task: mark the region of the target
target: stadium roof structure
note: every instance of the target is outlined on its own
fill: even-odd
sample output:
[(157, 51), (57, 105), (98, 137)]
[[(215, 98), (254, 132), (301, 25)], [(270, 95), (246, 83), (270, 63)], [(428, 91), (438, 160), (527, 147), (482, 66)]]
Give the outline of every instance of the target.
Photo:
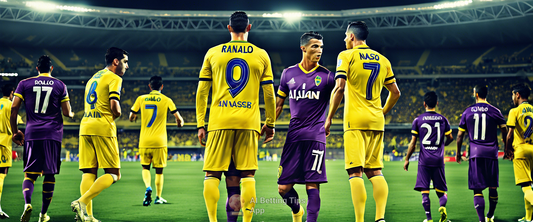
[[(401, 6), (334, 11), (310, 11), (294, 12), (248, 11), (252, 25), (250, 40), (259, 46), (270, 49), (284, 49), (296, 45), (301, 34), (311, 30), (321, 32), (327, 41), (337, 43), (330, 48), (343, 48), (344, 30), (350, 21), (361, 20), (365, 21), (371, 29), (369, 40), (373, 47), (427, 48), (479, 46), (492, 44), (525, 43), (533, 42), (533, 0), (462, 0), (453, 2), (440, 2)], [(42, 2), (15, 0), (0, 0), (0, 42), (8, 45), (13, 44), (40, 47), (98, 47), (105, 48), (112, 46), (142, 50), (204, 50), (219, 43), (229, 40), (226, 26), (232, 11), (170, 11), (127, 9), (56, 4), (49, 2)]]

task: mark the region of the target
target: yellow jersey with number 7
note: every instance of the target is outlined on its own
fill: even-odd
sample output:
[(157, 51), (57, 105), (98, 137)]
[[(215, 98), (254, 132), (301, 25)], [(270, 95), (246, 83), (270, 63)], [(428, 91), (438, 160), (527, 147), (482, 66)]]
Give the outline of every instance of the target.
[(342, 78), (346, 79), (345, 95), (344, 102), (344, 130), (367, 130), (384, 131), (384, 124), (385, 124), (380, 95), (384, 85), (396, 82), (389, 60), (377, 52), (371, 49), (366, 45), (360, 45), (351, 49), (343, 51), (338, 55), (336, 78)]
[(514, 134), (513, 147), (525, 144), (532, 144), (533, 124), (533, 106), (526, 102), (524, 102), (517, 107), (510, 110), (508, 117), (507, 126), (514, 127)]
[(122, 78), (107, 69), (104, 69), (97, 72), (87, 83), (84, 96), (84, 115), (80, 124), (80, 135), (94, 135), (106, 137), (116, 137), (116, 126), (111, 109), (110, 102), (112, 99), (120, 101)]
[[(260, 132), (259, 90), (263, 84), (273, 84), (273, 77), (270, 59), (266, 51), (246, 41), (233, 41), (210, 48), (206, 54), (199, 77), (201, 81), (212, 81), (212, 100), (210, 108), (209, 122), (208, 131), (224, 129), (248, 129)], [(205, 120), (199, 118), (198, 122), (202, 122)], [(199, 117), (203, 118), (203, 114)]]

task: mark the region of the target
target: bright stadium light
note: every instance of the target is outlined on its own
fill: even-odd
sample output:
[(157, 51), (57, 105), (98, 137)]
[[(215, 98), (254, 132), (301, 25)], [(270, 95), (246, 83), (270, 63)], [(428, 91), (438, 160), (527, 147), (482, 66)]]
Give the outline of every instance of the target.
[(460, 7), (468, 5), (472, 3), (472, 0), (464, 0), (462, 1), (448, 2), (440, 4), (439, 4), (432, 6), (436, 9), (440, 9), (453, 8)]
[(276, 13), (263, 13), (262, 17), (277, 18), (284, 18), (288, 21), (290, 22), (299, 20), (303, 16), (302, 12), (286, 12), (282, 14), (283, 13), (274, 12)]
[(99, 12), (100, 10), (93, 9), (82, 7), (76, 6), (62, 5), (58, 5), (50, 2), (32, 1), (26, 1), (28, 2), (24, 2), (27, 7), (36, 8), (34, 9), (47, 11), (58, 10), (66, 11), (79, 12)]
[(18, 73), (0, 73), (0, 76), (5, 77), (14, 77), (18, 76)]

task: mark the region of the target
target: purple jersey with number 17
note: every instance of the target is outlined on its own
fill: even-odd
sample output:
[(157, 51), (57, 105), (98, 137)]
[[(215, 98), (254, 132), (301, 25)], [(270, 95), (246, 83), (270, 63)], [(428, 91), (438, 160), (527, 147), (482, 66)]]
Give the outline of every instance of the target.
[(419, 166), (438, 167), (444, 166), (444, 156), (445, 136), (452, 133), (448, 120), (443, 116), (435, 112), (429, 111), (418, 116), (412, 123), (412, 134), (420, 139), (420, 145), (421, 145), (419, 157)]
[(470, 143), (470, 158), (475, 158), (479, 157), (484, 158), (497, 159), (498, 155), (498, 141), (497, 132), (500, 125), (504, 125), (506, 122), (500, 110), (493, 106), (487, 103), (478, 103), (467, 108), (462, 115), (459, 126), (459, 130), (468, 132)]
[(66, 85), (58, 79), (51, 77), (48, 73), (43, 73), (38, 76), (25, 79), (20, 81), (14, 95), (22, 99), (26, 110), (27, 121), (25, 133), (25, 141), (38, 140), (53, 140), (61, 142), (63, 135), (63, 122), (61, 108), (61, 103), (69, 100), (67, 89)]

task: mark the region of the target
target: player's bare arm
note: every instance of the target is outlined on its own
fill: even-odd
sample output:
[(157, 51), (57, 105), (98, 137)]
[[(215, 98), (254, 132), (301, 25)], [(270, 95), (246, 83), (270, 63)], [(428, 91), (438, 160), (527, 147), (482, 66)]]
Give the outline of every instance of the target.
[(61, 103), (62, 110), (62, 114), (66, 117), (73, 118), (74, 116), (74, 112), (72, 112), (71, 106), (69, 101), (66, 101)]
[(184, 126), (184, 122), (183, 118), (178, 111), (177, 111), (173, 114), (176, 119), (177, 125), (177, 127), (182, 127)]
[(461, 157), (461, 151), (464, 138), (465, 134), (465, 131), (463, 131), (459, 130), (457, 136), (457, 143), (456, 141), (457, 146), (456, 155), (456, 162), (460, 164), (462, 160)]
[(130, 112), (129, 119), (130, 122), (136, 122), (136, 121), (138, 117), (138, 115), (132, 112)]
[(509, 126), (509, 130), (507, 134), (505, 147), (504, 154), (504, 159), (507, 159), (512, 161), (514, 157), (514, 150), (512, 146), (514, 139), (514, 127)]
[(274, 128), (275, 126), (275, 121), (277, 118), (276, 112), (277, 112), (275, 95), (274, 94), (274, 88), (272, 84), (263, 84), (262, 87), (264, 96), (265, 106), (265, 110), (266, 118), (265, 123), (262, 129), (261, 130), (261, 136), (265, 135), (265, 138), (263, 144), (265, 144), (273, 140), (275, 132)]
[(285, 100), (285, 98), (282, 98), (278, 96), (277, 98), (276, 96), (276, 120), (277, 120), (283, 111), (283, 107)]
[(337, 78), (336, 81), (336, 85), (333, 91), (330, 101), (330, 107), (328, 112), (328, 116), (325, 123), (326, 136), (329, 136), (330, 132), (331, 123), (332, 119), (336, 112), (343, 98), (346, 84), (346, 80), (343, 78)]
[(17, 145), (22, 146), (24, 142), (24, 134), (19, 130), (17, 125), (18, 115), (19, 109), (22, 102), (21, 98), (14, 96), (13, 101), (11, 109), (10, 123), (12, 131), (13, 132), (12, 139)]
[(404, 169), (406, 171), (408, 171), (409, 164), (409, 160), (413, 153), (414, 152), (417, 141), (417, 137), (413, 136), (409, 144), (407, 154), (405, 158)]
[(447, 135), (446, 136), (445, 146), (448, 146), (454, 139), (452, 134), (451, 133)]
[(504, 151), (507, 144), (506, 135), (508, 135), (508, 129), (506, 124), (503, 124), (498, 127), (500, 127), (500, 131), (502, 136), (502, 140), (504, 145)]
[(118, 100), (112, 99), (110, 101), (111, 110), (113, 115), (114, 120), (120, 117), (121, 115), (121, 111), (120, 102)]
[(388, 90), (390, 92), (384, 107), (383, 108), (383, 113), (386, 114), (392, 110), (392, 109), (399, 99), (401, 95), (401, 93), (396, 83), (386, 84), (385, 86)]

